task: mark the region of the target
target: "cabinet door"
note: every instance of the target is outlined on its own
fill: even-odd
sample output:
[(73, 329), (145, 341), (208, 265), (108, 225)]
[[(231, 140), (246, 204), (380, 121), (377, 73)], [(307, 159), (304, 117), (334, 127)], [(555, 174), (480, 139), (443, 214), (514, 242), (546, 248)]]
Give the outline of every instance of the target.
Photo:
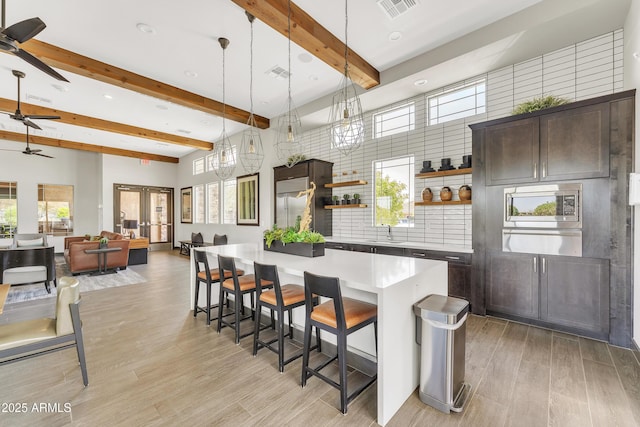
[(540, 181), (553, 181), (561, 179), (571, 179), (609, 177), (609, 103), (604, 103), (542, 116), (540, 120)]
[(329, 249), (346, 250), (351, 250), (349, 246), (350, 245), (344, 244), (346, 243), (332, 242), (325, 242), (325, 249)]
[(551, 256), (541, 256), (541, 318), (548, 322), (595, 332), (602, 333), (604, 339), (609, 331), (609, 261), (605, 259)]
[(535, 319), (539, 319), (539, 303), (538, 256), (531, 254), (519, 254), (496, 252), (490, 252), (487, 257), (486, 304), (487, 310)]
[(376, 246), (374, 249), (374, 253), (380, 254), (393, 255), (400, 256), (404, 256), (404, 252), (405, 252), (404, 248), (398, 247), (380, 246)]
[(485, 128), (486, 150), (486, 185), (492, 185), (509, 184), (538, 181), (539, 140), (539, 121), (536, 117), (492, 126)]

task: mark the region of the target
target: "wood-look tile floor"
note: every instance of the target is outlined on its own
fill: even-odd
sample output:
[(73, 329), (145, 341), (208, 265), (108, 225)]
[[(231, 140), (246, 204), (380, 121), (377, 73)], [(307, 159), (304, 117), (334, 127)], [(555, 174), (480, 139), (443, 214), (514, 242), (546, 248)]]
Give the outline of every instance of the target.
[[(243, 339), (240, 345), (234, 345), (230, 329), (217, 334), (214, 327), (207, 328), (202, 313), (196, 320), (188, 310), (189, 263), (187, 258), (174, 252), (150, 252), (149, 264), (129, 267), (147, 278), (146, 283), (84, 293), (81, 306), (90, 386), (83, 388), (75, 350), (67, 350), (0, 367), (0, 426), (225, 426), (279, 425), (298, 426), (376, 426), (376, 384), (350, 404), (348, 414), (344, 417), (338, 410), (338, 391), (316, 378), (311, 378), (304, 390), (299, 386), (301, 363), (299, 359), (286, 366), (284, 374), (277, 373), (277, 355), (266, 350), (252, 358), (250, 338)], [(423, 404), (415, 391), (388, 425), (393, 426), (640, 426), (640, 366), (637, 353), (599, 342), (488, 317), (470, 316), (467, 324), (466, 381), (472, 385), (472, 396), (464, 413), (445, 415)], [(52, 310), (51, 301), (45, 300), (34, 304), (25, 303), (6, 306), (0, 322), (38, 316)], [(16, 413), (17, 404), (26, 404), (26, 412)], [(349, 376), (356, 379), (358, 372), (353, 370)]]

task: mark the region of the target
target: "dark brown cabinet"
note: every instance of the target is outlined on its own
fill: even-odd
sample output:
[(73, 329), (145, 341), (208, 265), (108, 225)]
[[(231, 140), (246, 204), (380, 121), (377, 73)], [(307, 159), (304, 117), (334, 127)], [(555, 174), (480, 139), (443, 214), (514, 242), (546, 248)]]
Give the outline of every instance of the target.
[(471, 301), (471, 253), (448, 252), (418, 249), (405, 248), (405, 256), (409, 256), (418, 258), (431, 259), (445, 261), (448, 263), (448, 294), (452, 296), (462, 298)]
[(486, 164), (486, 185), (506, 185), (531, 182), (607, 177), (609, 172), (609, 104), (605, 103), (534, 117), (489, 126), (485, 128)]
[(602, 259), (494, 252), (490, 252), (487, 260), (488, 268), (487, 310), (491, 312), (523, 317), (566, 327), (570, 330), (587, 331), (593, 336), (603, 338), (609, 333), (609, 261)]

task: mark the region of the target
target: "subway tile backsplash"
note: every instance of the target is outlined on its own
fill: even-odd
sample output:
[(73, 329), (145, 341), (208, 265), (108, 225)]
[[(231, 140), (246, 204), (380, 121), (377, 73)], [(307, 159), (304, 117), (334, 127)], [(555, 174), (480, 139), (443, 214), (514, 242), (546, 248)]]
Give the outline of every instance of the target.
[[(468, 83), (484, 78), (486, 82), (486, 106), (485, 113), (435, 125), (428, 126), (427, 98), (459, 85), (452, 85), (365, 114), (366, 138), (361, 148), (346, 156), (331, 148), (327, 126), (305, 132), (307, 158), (317, 158), (333, 162), (334, 182), (365, 180), (368, 184), (333, 189), (333, 195), (358, 194), (368, 207), (363, 209), (333, 209), (333, 234), (335, 238), (387, 239), (387, 228), (373, 226), (373, 161), (382, 159), (410, 155), (415, 156), (415, 173), (420, 171), (423, 160), (431, 160), (433, 169), (441, 167), (441, 158), (450, 158), (453, 166), (458, 167), (462, 162), (462, 155), (471, 154), (472, 139), (469, 124), (508, 116), (516, 105), (536, 97), (555, 95), (574, 101), (623, 91), (623, 30), (618, 30), (520, 63), (489, 72), (485, 75), (469, 77)], [(472, 247), (472, 205), (415, 206), (414, 228), (393, 227), (392, 239), (422, 243), (452, 245), (467, 249)], [(411, 102), (415, 105), (415, 128), (410, 131), (372, 140), (373, 114)], [(415, 201), (420, 201), (423, 188), (428, 187), (434, 192), (434, 200), (439, 200), (440, 189), (447, 185), (453, 190), (453, 200), (458, 200), (458, 188), (464, 184), (472, 185), (471, 175), (415, 179), (413, 193)]]

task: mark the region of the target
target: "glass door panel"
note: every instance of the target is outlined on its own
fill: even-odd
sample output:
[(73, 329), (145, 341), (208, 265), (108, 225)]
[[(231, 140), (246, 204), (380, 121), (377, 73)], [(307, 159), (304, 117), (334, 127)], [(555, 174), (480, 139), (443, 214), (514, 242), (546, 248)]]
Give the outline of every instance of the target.
[(168, 190), (149, 189), (149, 226), (150, 228), (149, 233), (150, 243), (167, 243), (171, 241), (171, 228), (172, 224), (171, 220), (170, 203), (171, 195)]

